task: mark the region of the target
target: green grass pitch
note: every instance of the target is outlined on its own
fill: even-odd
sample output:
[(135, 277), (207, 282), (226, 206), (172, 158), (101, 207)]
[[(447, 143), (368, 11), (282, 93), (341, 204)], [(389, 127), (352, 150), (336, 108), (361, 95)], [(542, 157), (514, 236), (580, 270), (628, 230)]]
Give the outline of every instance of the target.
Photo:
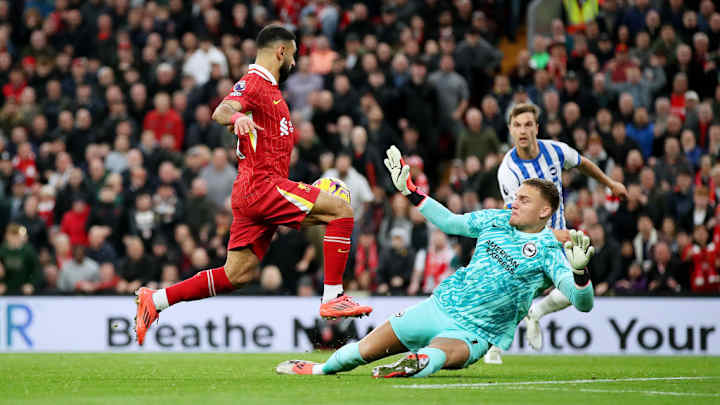
[(283, 354), (8, 354), (0, 355), (0, 404), (218, 404), (310, 404), (317, 405), (382, 404), (386, 405), (423, 404), (582, 404), (720, 404), (720, 357), (578, 356), (504, 356), (505, 364), (489, 366), (479, 362), (468, 369), (453, 371), (442, 371), (426, 379), (397, 379), (375, 380), (370, 377), (371, 366), (360, 367), (352, 372), (333, 376), (278, 376), (273, 369), (282, 360), (299, 358), (320, 361), (327, 359), (328, 353)]

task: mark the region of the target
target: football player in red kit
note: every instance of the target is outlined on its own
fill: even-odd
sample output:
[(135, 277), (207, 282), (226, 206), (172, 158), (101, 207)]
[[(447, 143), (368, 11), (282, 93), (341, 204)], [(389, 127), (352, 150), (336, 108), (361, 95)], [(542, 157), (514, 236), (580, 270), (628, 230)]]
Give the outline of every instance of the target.
[(276, 228), (281, 225), (297, 228), (325, 223), (326, 231), (323, 243), (324, 263), (324, 289), (320, 311), (321, 316), (327, 318), (364, 316), (371, 312), (373, 308), (358, 305), (344, 294), (342, 283), (343, 274), (350, 249), (354, 221), (352, 208), (343, 200), (310, 185), (291, 181), (287, 178), (291, 153), (296, 138), (288, 107), (277, 84), (284, 81), (295, 64), (296, 43), (294, 34), (279, 25), (268, 25), (259, 33), (256, 41), (258, 50), (255, 64), (250, 65), (247, 74), (239, 80), (213, 113), (213, 119), (222, 125), (229, 127), (237, 137), (238, 174), (234, 183), (231, 198), (233, 217), (226, 261), (223, 267), (201, 271), (191, 278), (159, 291), (141, 287), (136, 293), (137, 297), (136, 333), (139, 344), (143, 343), (146, 331), (157, 318), (159, 312), (179, 302), (197, 300), (233, 291), (252, 281), (253, 275), (269, 246)]

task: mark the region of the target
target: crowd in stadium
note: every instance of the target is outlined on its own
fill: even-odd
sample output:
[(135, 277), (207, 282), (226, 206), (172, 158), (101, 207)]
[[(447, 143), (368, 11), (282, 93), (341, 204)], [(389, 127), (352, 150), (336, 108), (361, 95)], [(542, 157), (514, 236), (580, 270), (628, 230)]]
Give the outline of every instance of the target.
[[(236, 173), (235, 136), (211, 120), (212, 112), (255, 58), (254, 38), (264, 25), (278, 21), (293, 29), (298, 39), (297, 67), (283, 86), (297, 138), (289, 178), (309, 183), (323, 176), (339, 177), (350, 186), (356, 224), (346, 282), (347, 290), (390, 295), (427, 294), (446, 276), (468, 262), (475, 240), (448, 236), (428, 225), (416, 208), (394, 189), (382, 161), (386, 148), (395, 143), (408, 158), (416, 184), (457, 213), (502, 206), (496, 170), (510, 144), (505, 115), (510, 104), (529, 100), (542, 108), (540, 136), (568, 143), (628, 188), (630, 198), (621, 202), (577, 172), (563, 173), (567, 226), (588, 232), (597, 251), (589, 266), (596, 295), (719, 294), (720, 204), (720, 88), (719, 84), (720, 11), (712, 0), (603, 0), (594, 19), (572, 27), (564, 14), (552, 22), (552, 35), (531, 38), (532, 48), (504, 57), (497, 46), (502, 38), (516, 39), (520, 2), (479, 0), (369, 0), (258, 0), (241, 2), (226, 0), (0, 0), (0, 229), (4, 238), (0, 251), (0, 294), (130, 294), (142, 285), (166, 286), (224, 262), (232, 215), (228, 201)], [(239, 293), (312, 296), (322, 285), (322, 227), (301, 233), (281, 226), (251, 286)], [(502, 58), (513, 58), (512, 69), (502, 73)]]

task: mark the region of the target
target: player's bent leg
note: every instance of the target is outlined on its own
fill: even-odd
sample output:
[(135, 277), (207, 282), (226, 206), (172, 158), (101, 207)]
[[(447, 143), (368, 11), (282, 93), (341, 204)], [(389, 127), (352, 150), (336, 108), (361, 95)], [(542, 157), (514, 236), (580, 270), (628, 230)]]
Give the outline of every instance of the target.
[(158, 313), (179, 302), (198, 300), (233, 291), (251, 281), (253, 276), (253, 272), (259, 263), (257, 256), (248, 248), (228, 251), (226, 263), (223, 267), (201, 271), (192, 277), (167, 288), (155, 291), (147, 288), (140, 288), (136, 293), (137, 310), (135, 331), (138, 343), (142, 345), (148, 328), (158, 317)]
[(353, 211), (350, 205), (340, 198), (324, 192), (320, 192), (309, 215), (303, 220), (303, 225), (326, 224), (326, 230), (323, 242), (324, 270), (324, 288), (320, 315), (325, 318), (350, 317), (365, 316), (371, 312), (373, 308), (359, 305), (343, 294), (343, 275), (351, 248), (351, 240), (354, 224)]
[(542, 347), (542, 332), (540, 328), (539, 321), (545, 315), (565, 309), (571, 305), (570, 301), (565, 296), (559, 289), (555, 289), (538, 303), (532, 305), (526, 317), (526, 337), (528, 342), (532, 348), (539, 351)]
[(234, 287), (236, 289), (248, 284), (253, 280), (255, 270), (259, 267), (260, 261), (256, 254), (249, 248), (242, 248), (228, 251), (224, 270), (227, 278)]
[(348, 344), (339, 349), (324, 363), (317, 363), (300, 360), (285, 361), (277, 366), (276, 371), (281, 374), (292, 374), (296, 375), (309, 374), (317, 375), (330, 374), (351, 370), (359, 366), (378, 359), (407, 351), (406, 347), (401, 343), (395, 334), (389, 322), (386, 322), (374, 330), (359, 342)]

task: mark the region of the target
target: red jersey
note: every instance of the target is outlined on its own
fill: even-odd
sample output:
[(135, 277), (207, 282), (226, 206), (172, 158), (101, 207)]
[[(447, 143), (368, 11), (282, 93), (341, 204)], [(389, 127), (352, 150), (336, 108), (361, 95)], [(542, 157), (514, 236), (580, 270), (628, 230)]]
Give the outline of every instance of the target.
[(295, 141), (294, 127), (290, 120), (290, 112), (274, 77), (266, 68), (256, 64), (251, 64), (247, 73), (233, 87), (232, 91), (223, 99), (240, 102), (242, 106), (242, 111), (250, 116), (257, 125), (264, 130), (252, 131), (249, 135), (239, 136), (236, 151), (238, 157), (238, 179), (235, 184), (243, 188), (250, 185), (255, 181), (266, 178), (281, 177), (285, 179), (288, 177), (290, 158)]

